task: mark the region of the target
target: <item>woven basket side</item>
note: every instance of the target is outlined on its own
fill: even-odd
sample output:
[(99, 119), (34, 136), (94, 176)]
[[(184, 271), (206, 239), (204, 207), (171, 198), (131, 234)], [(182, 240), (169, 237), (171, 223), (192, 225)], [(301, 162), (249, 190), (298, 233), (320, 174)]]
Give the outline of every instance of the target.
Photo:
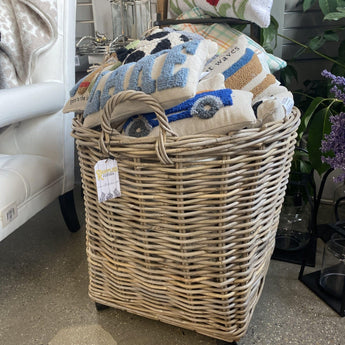
[(76, 138), (84, 192), (87, 233), (87, 250), (90, 282), (89, 291), (91, 298), (98, 302), (196, 331), (203, 334), (228, 341), (238, 340), (244, 335), (263, 286), (271, 255), (273, 251), (276, 231), (289, 173), (298, 123), (298, 114), (292, 114), (284, 124), (273, 124), (264, 130), (243, 130), (232, 136), (195, 136), (179, 138), (167, 138), (165, 144), (166, 153), (173, 164), (164, 164), (158, 160), (154, 138), (134, 139), (116, 135), (108, 137), (107, 150), (118, 162), (122, 197), (98, 204), (93, 172), (96, 161), (106, 158), (100, 146), (100, 134), (95, 131), (84, 129), (79, 118), (74, 121), (74, 134)]

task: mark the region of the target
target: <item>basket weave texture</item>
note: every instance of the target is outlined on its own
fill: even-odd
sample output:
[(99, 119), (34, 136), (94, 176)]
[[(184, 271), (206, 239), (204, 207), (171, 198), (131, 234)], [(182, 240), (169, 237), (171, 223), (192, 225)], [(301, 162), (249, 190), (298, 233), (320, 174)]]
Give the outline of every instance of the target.
[[(179, 137), (171, 131), (163, 110), (152, 97), (137, 91), (125, 91), (111, 98), (106, 105), (102, 118), (101, 130), (89, 129), (83, 126), (81, 116), (74, 119), (72, 134), (76, 139), (83, 186), (86, 215), (87, 251), (89, 270), (89, 295), (96, 302), (195, 331), (212, 337), (229, 341), (239, 340), (246, 332), (255, 306), (260, 296), (275, 242), (275, 236), (295, 145), (296, 130), (299, 124), (299, 112), (296, 107), (284, 123), (271, 123), (264, 128), (244, 129), (229, 135), (198, 135)], [(160, 122), (160, 137), (133, 138), (122, 135), (110, 126), (110, 119), (120, 101), (138, 99), (151, 105)], [(94, 172), (96, 162), (109, 157), (116, 158), (118, 165), (122, 197), (98, 203)]]

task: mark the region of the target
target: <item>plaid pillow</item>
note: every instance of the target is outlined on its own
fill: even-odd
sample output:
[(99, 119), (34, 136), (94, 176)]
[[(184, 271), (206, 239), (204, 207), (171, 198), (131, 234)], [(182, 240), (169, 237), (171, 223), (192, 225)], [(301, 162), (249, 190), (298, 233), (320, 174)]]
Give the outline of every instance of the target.
[[(218, 24), (218, 23), (209, 25), (199, 24), (196, 25), (192, 24), (186, 24), (183, 23), (171, 26), (176, 30), (186, 31), (196, 33), (207, 39), (209, 39), (217, 43), (219, 47), (218, 53), (220, 54), (227, 50), (229, 47), (237, 41), (238, 37), (244, 35), (247, 41), (247, 46), (258, 54), (259, 58), (262, 58), (261, 61), (265, 60), (271, 73), (273, 73), (281, 69), (286, 67), (286, 62), (280, 58), (266, 52), (261, 46), (248, 36), (226, 24)], [(180, 15), (177, 19), (207, 18), (211, 16), (206, 15), (200, 8), (196, 7)]]

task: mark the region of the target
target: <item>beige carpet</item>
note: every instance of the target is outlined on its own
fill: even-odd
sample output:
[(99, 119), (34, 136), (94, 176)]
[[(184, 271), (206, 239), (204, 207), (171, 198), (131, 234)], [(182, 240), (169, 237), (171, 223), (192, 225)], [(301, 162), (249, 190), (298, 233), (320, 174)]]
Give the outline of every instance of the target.
[(117, 345), (117, 343), (110, 334), (106, 331), (99, 325), (90, 325), (75, 327), (66, 328), (59, 331), (56, 335), (47, 345), (110, 345)]

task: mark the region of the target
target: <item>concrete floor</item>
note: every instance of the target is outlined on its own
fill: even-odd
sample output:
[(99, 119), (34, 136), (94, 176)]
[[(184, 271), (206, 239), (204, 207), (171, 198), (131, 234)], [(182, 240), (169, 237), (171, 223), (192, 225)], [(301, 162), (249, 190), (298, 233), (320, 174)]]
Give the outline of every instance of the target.
[[(70, 233), (65, 226), (59, 208), (56, 201), (11, 235), (0, 244), (0, 345), (171, 345), (216, 345), (216, 340), (193, 332), (113, 309), (98, 312), (88, 296), (88, 282), (87, 263), (85, 251), (85, 226), (77, 233)], [(345, 318), (342, 318), (302, 284), (298, 280), (299, 265), (272, 260), (262, 295), (257, 305), (247, 333), (237, 345), (283, 345), (287, 344), (320, 345), (330, 344), (337, 345), (345, 345)], [(83, 208), (79, 193), (75, 194), (81, 221), (83, 218)], [(329, 214), (327, 209), (322, 209), (325, 215)]]

